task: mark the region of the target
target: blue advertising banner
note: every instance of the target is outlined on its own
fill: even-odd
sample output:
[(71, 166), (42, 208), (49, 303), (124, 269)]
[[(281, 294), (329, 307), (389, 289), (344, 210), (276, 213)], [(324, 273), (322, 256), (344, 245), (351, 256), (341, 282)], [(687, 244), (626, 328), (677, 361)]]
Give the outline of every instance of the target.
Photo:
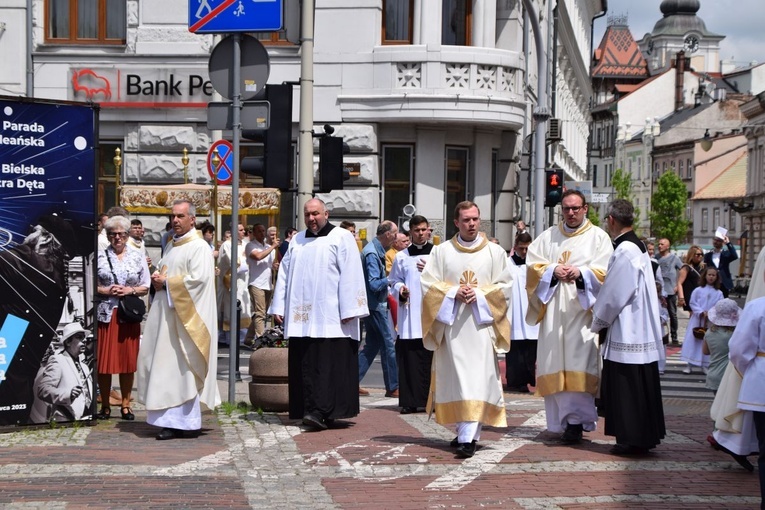
[(94, 249), (96, 151), (98, 112), (97, 106), (0, 96), (0, 426), (92, 419), (94, 401), (92, 336), (82, 327), (86, 322), (86, 296), (92, 271), (87, 269)]

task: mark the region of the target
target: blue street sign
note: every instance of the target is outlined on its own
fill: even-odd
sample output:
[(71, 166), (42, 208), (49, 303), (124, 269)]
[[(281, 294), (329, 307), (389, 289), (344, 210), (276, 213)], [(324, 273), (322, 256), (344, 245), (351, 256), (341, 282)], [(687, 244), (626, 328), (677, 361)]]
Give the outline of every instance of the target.
[(237, 32), (280, 31), (283, 27), (283, 0), (189, 0), (189, 11), (188, 24), (190, 32), (200, 34)]

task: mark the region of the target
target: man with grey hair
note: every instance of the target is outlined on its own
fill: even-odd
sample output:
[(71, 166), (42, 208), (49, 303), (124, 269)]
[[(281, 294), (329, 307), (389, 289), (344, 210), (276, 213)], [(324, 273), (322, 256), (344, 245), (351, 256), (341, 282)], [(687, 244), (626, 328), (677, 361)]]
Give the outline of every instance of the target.
[[(395, 223), (387, 220), (380, 223), (377, 229), (375, 238), (365, 246), (361, 253), (362, 263), (366, 280), (367, 299), (369, 310), (369, 314), (364, 321), (366, 332), (364, 348), (359, 353), (359, 383), (363, 379), (378, 352), (381, 352), (381, 360), (386, 393), (386, 397), (398, 397), (398, 373), (395, 354), (395, 348), (393, 332), (388, 317), (388, 309), (389, 281), (387, 277), (385, 258), (386, 251), (392, 246), (398, 235), (398, 229)], [(359, 393), (363, 395), (368, 394), (368, 390), (360, 389)]]
[(653, 275), (653, 269), (645, 246), (633, 231), (634, 209), (629, 200), (617, 199), (610, 204), (606, 219), (608, 231), (614, 241), (615, 249), (609, 261), (605, 279), (593, 308), (592, 331), (605, 333), (605, 342), (601, 346), (603, 361), (600, 394), (600, 411), (605, 415), (605, 435), (616, 436), (616, 444), (610, 451), (618, 455), (644, 453), (658, 445), (665, 434), (665, 427), (658, 366), (663, 348), (658, 298)]
[(138, 401), (146, 405), (147, 423), (163, 428), (155, 438), (162, 440), (184, 437), (195, 437), (201, 428), (201, 404), (212, 409), (221, 403), (217, 382), (217, 313), (214, 278), (214, 263), (209, 246), (195, 229), (195, 206), (188, 201), (176, 199), (172, 207), (172, 223), (174, 235), (151, 278), (156, 294), (145, 325), (137, 366)]

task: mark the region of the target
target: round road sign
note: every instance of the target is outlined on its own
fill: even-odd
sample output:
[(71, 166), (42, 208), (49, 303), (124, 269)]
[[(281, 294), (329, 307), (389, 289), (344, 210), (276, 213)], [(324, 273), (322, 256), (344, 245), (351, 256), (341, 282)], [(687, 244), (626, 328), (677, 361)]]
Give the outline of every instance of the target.
[[(233, 179), (234, 165), (234, 153), (232, 143), (226, 140), (218, 140), (213, 143), (208, 151), (207, 160), (207, 168), (211, 178), (216, 179), (219, 185), (227, 185), (231, 183)], [(218, 151), (218, 156), (220, 161), (216, 170), (212, 161), (216, 148)]]
[[(241, 36), (240, 73), (239, 88), (242, 100), (248, 100), (257, 95), (265, 86), (270, 73), (270, 65), (267, 51), (260, 41), (254, 37), (242, 34)], [(233, 98), (234, 36), (228, 36), (218, 43), (213, 50), (209, 60), (208, 68), (211, 84), (216, 91), (229, 100)]]

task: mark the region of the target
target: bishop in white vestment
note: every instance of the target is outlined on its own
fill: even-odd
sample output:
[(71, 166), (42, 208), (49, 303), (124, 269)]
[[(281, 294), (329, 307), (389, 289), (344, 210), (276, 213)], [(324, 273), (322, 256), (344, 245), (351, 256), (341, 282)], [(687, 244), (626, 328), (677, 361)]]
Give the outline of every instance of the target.
[(608, 261), (613, 251), (612, 243), (607, 233), (586, 220), (587, 208), (583, 195), (577, 191), (571, 190), (564, 193), (562, 207), (565, 222), (546, 230), (530, 245), (526, 259), (529, 306), (526, 318), (527, 324), (539, 324), (537, 364), (537, 393), (544, 397), (548, 431), (565, 433), (561, 438), (564, 442), (575, 443), (582, 439), (582, 431), (594, 431), (598, 418), (594, 400), (598, 390), (600, 375), (600, 358), (598, 352), (597, 335), (590, 330), (591, 309), (604, 278)]
[(217, 382), (217, 326), (213, 260), (208, 245), (194, 227), (195, 213), (193, 205), (185, 201), (177, 201), (173, 206), (173, 224), (175, 235), (158, 264), (158, 270), (152, 276), (152, 284), (157, 291), (144, 328), (142, 343), (139, 352), (136, 379), (139, 400), (147, 408), (147, 423), (164, 428), (156, 438), (162, 440), (183, 436), (185, 431), (194, 431), (187, 435), (194, 435), (201, 427), (201, 404), (212, 409), (221, 403)]

